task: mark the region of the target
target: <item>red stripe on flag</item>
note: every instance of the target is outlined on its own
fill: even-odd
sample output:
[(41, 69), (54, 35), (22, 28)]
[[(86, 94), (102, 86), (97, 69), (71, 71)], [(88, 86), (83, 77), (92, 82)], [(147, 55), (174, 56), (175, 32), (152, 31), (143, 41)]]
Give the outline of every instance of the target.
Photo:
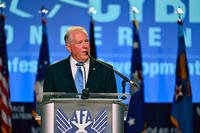
[(3, 76), (2, 71), (3, 71), (2, 68), (2, 60), (0, 57), (0, 116), (1, 132), (3, 133), (7, 133), (11, 132), (11, 112), (10, 95), (8, 89), (8, 80), (7, 80), (8, 78)]

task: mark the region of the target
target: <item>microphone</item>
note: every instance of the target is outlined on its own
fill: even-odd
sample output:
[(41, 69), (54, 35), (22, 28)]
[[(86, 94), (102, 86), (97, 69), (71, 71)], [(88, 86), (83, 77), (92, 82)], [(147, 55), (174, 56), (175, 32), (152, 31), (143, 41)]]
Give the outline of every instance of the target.
[[(123, 79), (122, 83), (123, 82), (122, 84), (124, 84), (124, 82), (128, 82), (130, 85), (135, 87), (139, 89), (140, 91), (140, 85), (136, 82), (133, 81), (129, 79), (124, 75), (118, 71), (116, 70), (112, 67), (101, 61), (97, 60), (91, 56), (89, 52), (86, 52), (86, 53), (90, 58), (91, 59), (94, 61), (95, 61), (105, 66), (111, 70), (115, 72), (114, 73), (121, 77)], [(125, 87), (123, 87), (123, 93), (125, 93)]]
[(85, 88), (82, 90), (81, 99), (88, 99), (89, 97), (89, 88)]

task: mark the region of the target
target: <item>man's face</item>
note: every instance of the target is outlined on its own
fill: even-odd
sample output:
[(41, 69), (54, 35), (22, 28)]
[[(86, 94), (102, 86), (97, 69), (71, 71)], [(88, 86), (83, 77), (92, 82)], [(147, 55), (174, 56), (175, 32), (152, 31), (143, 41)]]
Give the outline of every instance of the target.
[(77, 61), (80, 62), (86, 62), (88, 59), (89, 58), (87, 54), (85, 53), (90, 52), (90, 46), (87, 34), (83, 33), (85, 32), (79, 31), (73, 31), (70, 36), (71, 40), (71, 41), (67, 43), (66, 47), (69, 52), (71, 52), (72, 57)]

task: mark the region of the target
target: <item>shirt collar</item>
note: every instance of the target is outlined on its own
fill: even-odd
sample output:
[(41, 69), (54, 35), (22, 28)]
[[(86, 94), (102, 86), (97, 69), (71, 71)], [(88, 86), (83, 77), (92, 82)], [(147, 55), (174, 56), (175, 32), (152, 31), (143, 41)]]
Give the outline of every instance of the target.
[[(76, 66), (77, 61), (71, 56), (70, 57), (70, 62), (72, 66)], [(89, 65), (90, 61), (90, 57), (86, 62), (84, 62), (85, 65)]]

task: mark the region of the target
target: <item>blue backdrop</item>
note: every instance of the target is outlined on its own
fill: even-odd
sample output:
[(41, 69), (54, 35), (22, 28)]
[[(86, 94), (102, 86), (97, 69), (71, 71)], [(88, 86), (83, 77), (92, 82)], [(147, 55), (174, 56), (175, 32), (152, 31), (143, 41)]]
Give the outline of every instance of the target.
[[(42, 33), (41, 22), (41, 16), (38, 12), (43, 4), (49, 11), (47, 18), (47, 29), (51, 63), (66, 58), (69, 54), (65, 49), (63, 36), (67, 28), (72, 25), (79, 25), (84, 26), (89, 32), (89, 24), (90, 18), (88, 14), (88, 5), (96, 8), (97, 12), (94, 16), (95, 26), (95, 34), (97, 49), (97, 54), (98, 58), (113, 64), (115, 69), (121, 72), (128, 77), (130, 77), (132, 44), (132, 22), (133, 16), (130, 12), (130, 6), (135, 5), (138, 9), (140, 13), (135, 17), (139, 22), (140, 37), (142, 48), (143, 66), (144, 82), (145, 102), (154, 102), (158, 103), (172, 102), (174, 93), (175, 81), (175, 68), (178, 42), (177, 27), (177, 23), (178, 15), (174, 13), (177, 7), (181, 7), (185, 13), (183, 16), (185, 30), (186, 48), (190, 71), (190, 79), (192, 88), (193, 102), (200, 102), (199, 84), (200, 80), (200, 46), (199, 44), (200, 40), (199, 36), (200, 32), (200, 0), (194, 0), (189, 1), (181, 0), (150, 0), (81, 0), (53, 0), (49, 1), (41, 0), (15, 0), (9, 1), (7, 0), (4, 12), (6, 16), (6, 24), (5, 28), (7, 33), (7, 41), (9, 62), (10, 82), (11, 100), (14, 102), (33, 102), (33, 91), (37, 68), (38, 59)], [(121, 79), (116, 75), (118, 86), (118, 92), (121, 92)], [(129, 85), (125, 88), (129, 91)]]

